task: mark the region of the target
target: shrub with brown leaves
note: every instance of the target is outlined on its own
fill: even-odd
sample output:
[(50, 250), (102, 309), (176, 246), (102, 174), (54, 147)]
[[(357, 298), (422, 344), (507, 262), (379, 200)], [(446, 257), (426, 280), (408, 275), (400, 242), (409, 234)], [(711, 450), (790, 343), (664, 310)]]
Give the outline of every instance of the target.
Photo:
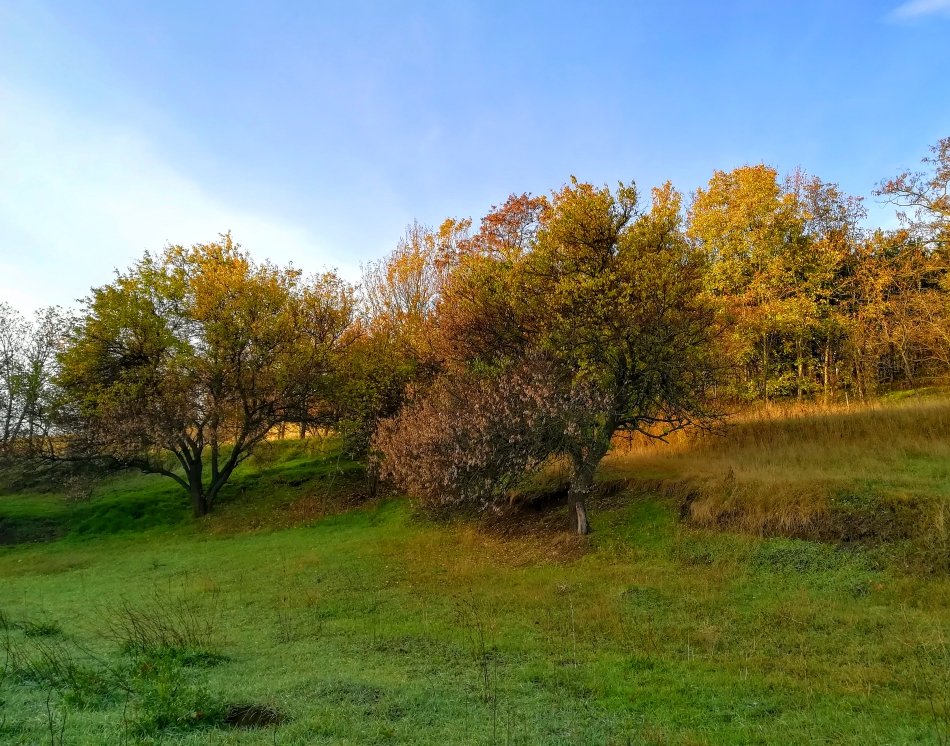
[(561, 451), (569, 429), (565, 425), (572, 410), (570, 394), (557, 385), (557, 377), (550, 366), (535, 361), (492, 375), (465, 373), (442, 376), (428, 389), (416, 395), (396, 417), (382, 421), (372, 443), (380, 461), (380, 475), (428, 506), (445, 506), (465, 503), (492, 508), (504, 500), (509, 490), (551, 455)]

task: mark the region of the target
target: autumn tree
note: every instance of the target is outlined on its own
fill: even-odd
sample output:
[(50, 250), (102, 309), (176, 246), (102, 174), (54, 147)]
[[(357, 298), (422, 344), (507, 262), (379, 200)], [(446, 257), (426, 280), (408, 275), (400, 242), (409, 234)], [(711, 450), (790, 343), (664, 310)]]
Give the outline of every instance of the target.
[(409, 226), (393, 252), (388, 257), (370, 262), (363, 267), (362, 292), (366, 325), (387, 336), (410, 357), (422, 360), (430, 355), (427, 329), (437, 301), (447, 259), (440, 251), (440, 246), (431, 230), (415, 222)]
[(715, 173), (706, 188), (697, 190), (690, 208), (689, 238), (708, 258), (707, 287), (732, 317), (732, 337), (748, 386), (745, 392), (767, 401), (774, 395), (793, 392), (800, 400), (814, 386), (816, 369), (821, 371), (821, 386), (827, 398), (833, 382), (835, 347), (843, 333), (843, 324), (835, 310), (840, 298), (845, 261), (859, 236), (858, 223), (864, 214), (860, 200), (844, 195), (838, 187), (797, 171), (781, 181), (775, 169), (761, 164)]
[(934, 248), (946, 252), (950, 241), (950, 136), (938, 141), (931, 149), (931, 154), (922, 160), (928, 170), (920, 171), (904, 171), (896, 177), (882, 183), (875, 192), (899, 208), (899, 215), (906, 227), (931, 242)]
[(359, 297), (359, 309), (353, 342), (344, 361), (336, 402), (339, 415), (337, 422), (344, 436), (346, 447), (354, 454), (366, 454), (372, 432), (380, 419), (394, 415), (403, 402), (407, 386), (412, 382), (430, 380), (440, 368), (441, 362), (434, 340), (437, 305), (446, 279), (466, 245), (470, 220), (447, 220), (434, 230), (415, 222), (409, 226), (393, 251), (388, 256), (364, 265)]
[(33, 455), (48, 449), (51, 432), (55, 392), (53, 384), (57, 354), (70, 324), (69, 315), (58, 307), (39, 309), (31, 321), (5, 303), (0, 303), (0, 455)]
[(783, 261), (786, 246), (799, 230), (793, 198), (782, 193), (775, 170), (762, 164), (738, 168), (730, 172), (716, 171), (706, 188), (697, 190), (690, 208), (689, 236), (707, 256), (709, 267), (706, 277), (707, 287), (715, 296), (728, 300), (727, 307), (735, 318), (734, 329), (746, 346), (744, 357), (749, 371), (749, 382), (755, 381), (754, 368), (758, 367), (758, 396), (768, 400), (775, 334), (781, 324), (782, 315), (781, 303), (790, 286), (787, 269)]
[[(550, 456), (563, 456), (570, 462), (569, 513), (573, 531), (589, 532), (586, 504), (597, 467), (618, 431), (638, 431), (658, 437), (692, 424), (704, 424), (711, 415), (706, 399), (715, 368), (712, 351), (714, 317), (702, 291), (703, 259), (686, 241), (681, 228), (681, 198), (669, 185), (654, 192), (651, 210), (639, 212), (635, 187), (621, 185), (616, 192), (573, 181), (547, 199), (513, 198), (487, 217), (446, 285), (439, 307), (439, 329), (446, 358), (446, 374), (469, 385), (437, 383), (382, 429), (376, 443), (384, 458), (383, 472), (410, 490), (439, 481), (409, 477), (411, 470), (423, 470), (431, 453), (441, 452), (442, 481), (429, 493), (447, 500), (497, 501), (513, 478)], [(441, 424), (426, 429), (415, 426), (424, 420)]]
[(847, 264), (864, 237), (859, 226), (866, 214), (861, 199), (844, 194), (838, 186), (808, 175), (798, 169), (785, 180), (784, 191), (793, 197), (800, 228), (787, 248), (785, 259), (790, 287), (786, 294), (786, 310), (795, 352), (795, 374), (797, 399), (802, 400), (806, 385), (815, 384), (815, 376), (808, 377), (806, 367), (820, 370), (820, 388), (825, 404), (830, 400), (835, 382), (833, 374), (837, 358), (842, 355), (847, 333), (846, 317), (842, 311), (847, 289)]
[(447, 278), (467, 244), (470, 221), (447, 219), (436, 231), (416, 223), (409, 226), (393, 252), (387, 257), (364, 265), (361, 286), (364, 324), (379, 334), (386, 336), (409, 357), (423, 365), (433, 365), (432, 335), (431, 331), (438, 301)]
[(897, 274), (901, 278), (903, 290), (895, 295), (895, 308), (902, 322), (900, 329), (908, 331), (904, 352), (905, 371), (911, 383), (913, 365), (906, 352), (909, 345), (919, 347), (926, 364), (945, 376), (950, 370), (950, 240), (950, 137), (939, 140), (931, 149), (931, 154), (923, 159), (926, 169), (921, 171), (906, 171), (880, 185), (876, 194), (897, 207), (905, 236), (899, 258), (901, 269)]
[(68, 436), (60, 456), (72, 458), (97, 458), (167, 476), (188, 491), (195, 516), (206, 514), (232, 473), (277, 423), (296, 420), (317, 399), (333, 395), (329, 388), (353, 315), (353, 292), (333, 273), (305, 279), (299, 270), (255, 262), (228, 234), (216, 242), (189, 247), (171, 246), (157, 254), (149, 254), (111, 283), (94, 289), (84, 303), (82, 315), (60, 359), (59, 385), (63, 393), (62, 423)]

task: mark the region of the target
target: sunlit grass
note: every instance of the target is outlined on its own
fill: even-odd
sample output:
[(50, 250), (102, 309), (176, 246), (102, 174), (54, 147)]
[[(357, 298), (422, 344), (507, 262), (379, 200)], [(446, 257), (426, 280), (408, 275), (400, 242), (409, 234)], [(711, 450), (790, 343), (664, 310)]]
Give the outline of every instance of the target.
[(867, 538), (901, 538), (926, 537), (928, 542), (947, 542), (946, 521), (950, 498), (950, 401), (942, 399), (907, 399), (893, 404), (825, 410), (816, 407), (752, 412), (732, 418), (722, 434), (678, 437), (668, 444), (640, 440), (618, 447), (608, 458), (603, 472), (626, 475), (632, 479), (663, 480), (688, 485), (690, 518), (699, 525), (732, 527), (755, 533), (831, 537), (842, 528), (836, 522), (864, 515)]

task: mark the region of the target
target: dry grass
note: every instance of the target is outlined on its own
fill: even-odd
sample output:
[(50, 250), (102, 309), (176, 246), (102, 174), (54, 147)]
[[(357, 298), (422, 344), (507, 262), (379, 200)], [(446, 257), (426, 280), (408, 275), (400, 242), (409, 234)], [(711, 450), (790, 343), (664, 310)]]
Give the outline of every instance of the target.
[(683, 517), (698, 525), (726, 527), (763, 535), (780, 535), (830, 539), (902, 539), (925, 534), (946, 542), (950, 494), (950, 400), (937, 399), (855, 408), (777, 407), (747, 411), (731, 418), (723, 434), (680, 435), (667, 444), (637, 438), (619, 445), (605, 461), (603, 473), (609, 479), (623, 474), (633, 481), (664, 486), (683, 502)]

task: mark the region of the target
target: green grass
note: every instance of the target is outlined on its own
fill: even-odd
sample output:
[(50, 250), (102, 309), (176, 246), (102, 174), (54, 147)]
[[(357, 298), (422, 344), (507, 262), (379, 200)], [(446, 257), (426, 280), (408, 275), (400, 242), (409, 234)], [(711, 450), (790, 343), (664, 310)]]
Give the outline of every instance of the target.
[[(909, 572), (874, 545), (849, 545), (714, 531), (680, 522), (678, 500), (640, 487), (603, 498), (591, 510), (595, 533), (586, 541), (542, 529), (501, 533), (481, 522), (432, 522), (414, 515), (403, 499), (380, 500), (342, 510), (358, 496), (359, 467), (298, 443), (284, 446), (240, 472), (215, 516), (196, 522), (187, 517), (185, 500), (161, 480), (127, 476), (105, 485), (88, 505), (65, 506), (53, 495), (0, 497), (0, 514), (8, 521), (44, 518), (56, 522), (58, 540), (0, 548), (0, 635), (20, 663), (0, 676), (0, 744), (48, 743), (61, 726), (65, 743), (281, 744), (674, 743), (946, 743), (950, 735), (950, 577)], [(145, 614), (172, 632), (186, 619), (203, 633), (163, 646), (155, 633), (131, 653), (122, 608)], [(228, 727), (229, 706), (255, 703), (286, 715), (286, 721), (260, 730)], [(34, 666), (43, 650), (56, 665)]]

